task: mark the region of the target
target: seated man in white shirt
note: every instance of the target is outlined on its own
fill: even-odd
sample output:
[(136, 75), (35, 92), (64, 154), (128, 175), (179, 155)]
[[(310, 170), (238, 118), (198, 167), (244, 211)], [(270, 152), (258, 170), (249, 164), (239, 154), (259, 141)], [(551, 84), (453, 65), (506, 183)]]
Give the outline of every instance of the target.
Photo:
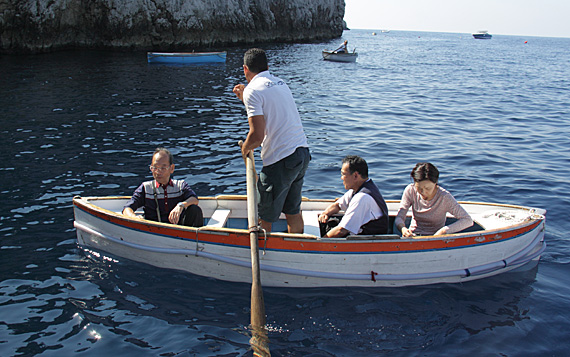
[(319, 222), (324, 225), (336, 214), (342, 210), (346, 212), (337, 226), (332, 228), (322, 236), (327, 237), (345, 237), (350, 234), (355, 235), (359, 234), (363, 235), (386, 234), (388, 230), (388, 211), (387, 206), (378, 188), (368, 177), (368, 167), (366, 161), (359, 156), (349, 155), (344, 158), (342, 162), (341, 176), (344, 186), (348, 191), (339, 199), (328, 207), (319, 217)]

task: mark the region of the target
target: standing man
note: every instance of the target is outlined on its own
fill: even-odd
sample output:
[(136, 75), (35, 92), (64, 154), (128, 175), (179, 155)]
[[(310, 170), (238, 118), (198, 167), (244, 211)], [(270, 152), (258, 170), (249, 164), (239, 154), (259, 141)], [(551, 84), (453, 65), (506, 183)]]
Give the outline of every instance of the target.
[(242, 146), (242, 154), (245, 159), (249, 152), (260, 146), (263, 165), (257, 185), (260, 194), (259, 213), (261, 227), (267, 231), (271, 231), (272, 223), (277, 221), (281, 212), (286, 214), (289, 233), (303, 233), (304, 226), (300, 208), (302, 197), (301, 193), (305, 173), (311, 158), (300, 117), (290, 89), (283, 80), (270, 74), (265, 50), (253, 48), (245, 52), (243, 69), (248, 85), (239, 84), (234, 87), (233, 91), (244, 104), (248, 115), (249, 131), (247, 137)]
[(123, 214), (135, 218), (141, 218), (134, 213), (140, 207), (144, 207), (144, 218), (150, 220), (166, 223), (178, 224), (187, 226), (198, 227), (203, 226), (203, 214), (201, 209), (198, 205), (199, 201), (196, 194), (184, 180), (175, 180), (171, 179), (171, 175), (174, 171), (173, 155), (165, 148), (157, 148), (153, 155), (150, 167), (154, 180), (144, 182), (136, 189), (131, 198), (123, 208)]
[(326, 224), (332, 216), (344, 209), (345, 213), (340, 223), (324, 234), (325, 237), (345, 237), (350, 234), (355, 235), (360, 234), (365, 235), (386, 234), (388, 230), (388, 225), (389, 219), (387, 206), (378, 188), (368, 176), (368, 167), (366, 162), (363, 158), (353, 155), (349, 155), (342, 160), (341, 176), (344, 186), (348, 191), (339, 199), (328, 207), (319, 217), (319, 223)]

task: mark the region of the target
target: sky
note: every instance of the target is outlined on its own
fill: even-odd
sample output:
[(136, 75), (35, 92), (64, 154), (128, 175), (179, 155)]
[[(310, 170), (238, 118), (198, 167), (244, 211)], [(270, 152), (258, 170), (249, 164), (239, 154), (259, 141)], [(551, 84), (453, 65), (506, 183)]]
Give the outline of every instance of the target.
[(485, 30), (492, 34), (533, 36), (550, 37), (570, 37), (570, 0), (345, 0), (345, 20), (349, 29), (399, 30), (438, 32), (469, 33)]

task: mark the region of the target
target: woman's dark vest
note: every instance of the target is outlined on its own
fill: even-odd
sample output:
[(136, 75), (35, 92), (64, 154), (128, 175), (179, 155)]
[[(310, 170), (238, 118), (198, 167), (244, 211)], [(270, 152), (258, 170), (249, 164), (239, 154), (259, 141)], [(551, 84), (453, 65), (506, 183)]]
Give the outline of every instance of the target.
[(362, 226), (362, 230), (359, 235), (387, 234), (388, 230), (389, 221), (388, 210), (386, 203), (383, 198), (378, 188), (371, 179), (363, 184), (358, 190), (354, 192), (353, 197), (356, 193), (361, 192), (365, 193), (371, 196), (375, 201), (381, 210), (382, 213), (380, 217), (374, 220), (372, 220)]

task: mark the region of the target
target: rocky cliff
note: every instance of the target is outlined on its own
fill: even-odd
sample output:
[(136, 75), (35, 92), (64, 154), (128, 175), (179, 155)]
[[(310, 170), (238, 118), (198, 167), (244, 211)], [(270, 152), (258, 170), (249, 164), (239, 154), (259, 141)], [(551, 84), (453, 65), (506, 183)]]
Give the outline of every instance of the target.
[(188, 50), (239, 44), (250, 44), (270, 41), (295, 42), (341, 37), (344, 26), (343, 20), (345, 7), (344, 0), (0, 0), (0, 53), (44, 52), (70, 48), (97, 48), (163, 50)]

